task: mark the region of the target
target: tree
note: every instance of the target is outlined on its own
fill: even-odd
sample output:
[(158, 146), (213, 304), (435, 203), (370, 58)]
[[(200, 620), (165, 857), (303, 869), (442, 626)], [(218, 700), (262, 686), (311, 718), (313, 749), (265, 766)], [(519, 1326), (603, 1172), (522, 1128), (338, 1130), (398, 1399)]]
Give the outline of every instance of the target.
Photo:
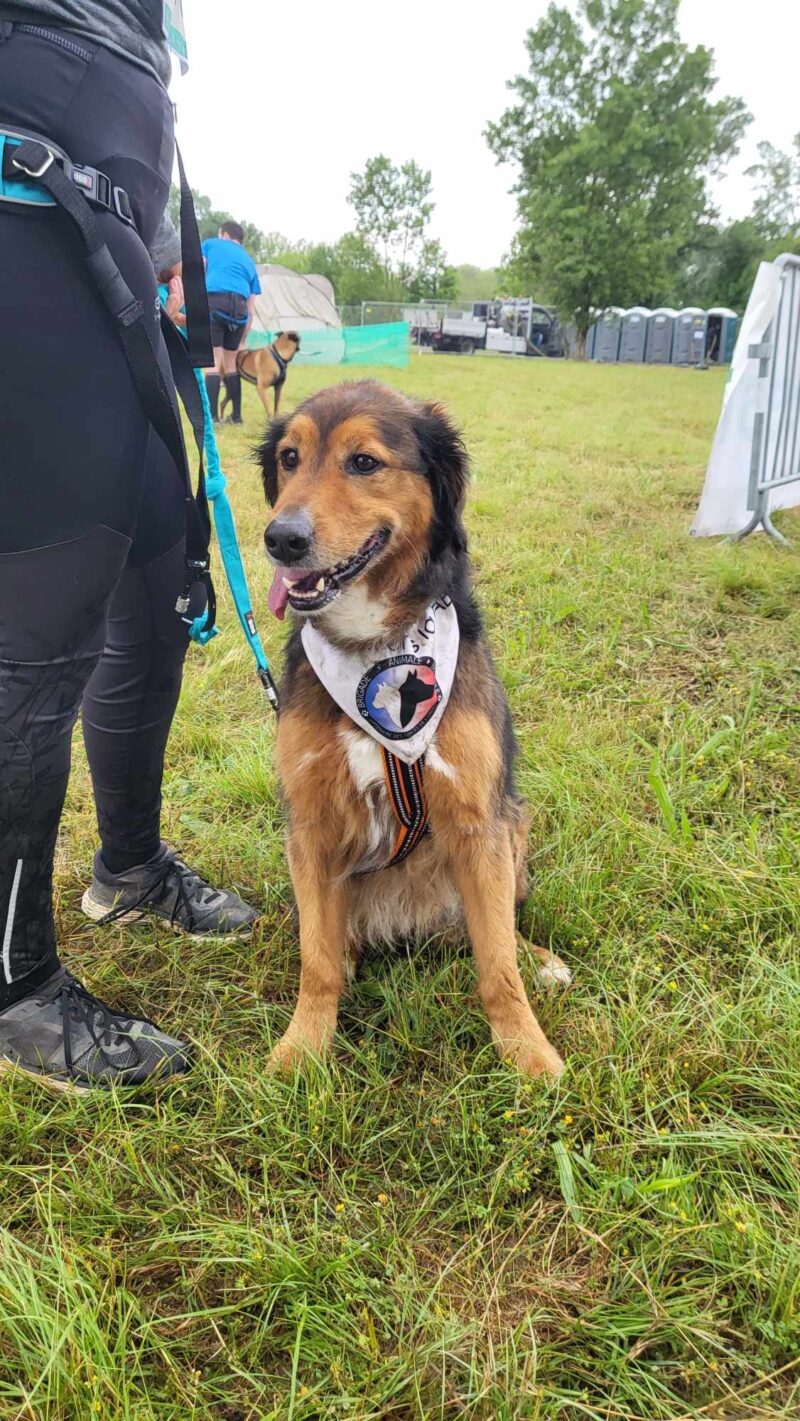
[(720, 229), (711, 227), (703, 234), (698, 246), (689, 252), (676, 276), (669, 303), (679, 308), (689, 304), (702, 307), (727, 306), (742, 314), (745, 309), (758, 264), (764, 258), (767, 245), (751, 216), (731, 223)]
[(340, 303), (348, 305), (357, 305), (366, 300), (388, 299), (384, 270), (374, 246), (361, 233), (351, 232), (343, 235), (334, 246), (334, 269), (330, 272), (325, 272), (333, 282), (337, 297)]
[(409, 274), (406, 285), (406, 294), (411, 301), (422, 301), (430, 299), (445, 300), (455, 299), (457, 292), (457, 276), (455, 268), (448, 264), (444, 250), (439, 240), (427, 240), (422, 243), (415, 269)]
[(759, 162), (747, 169), (747, 175), (757, 180), (757, 194), (753, 208), (753, 222), (766, 239), (774, 239), (800, 231), (800, 132), (794, 137), (793, 152), (785, 153), (767, 141), (758, 144)]
[(710, 99), (715, 83), (712, 52), (702, 46), (690, 50), (680, 39), (677, 24), (678, 0), (581, 0), (577, 17), (554, 2), (526, 39), (530, 71), (510, 82), (517, 101), (485, 133), (497, 160), (515, 163), (520, 170), (516, 188), (521, 225), (515, 256), (542, 282), (536, 295), (553, 301), (564, 318), (574, 320), (582, 343), (596, 307), (660, 303), (669, 293), (677, 259), (694, 244), (698, 231), (711, 214), (707, 180), (737, 148), (749, 117), (739, 98)]
[(457, 287), (457, 299), (467, 302), (472, 302), (490, 299), (497, 295), (500, 288), (499, 272), (496, 268), (483, 269), (474, 264), (464, 263), (455, 268)]
[(425, 229), (433, 210), (433, 204), (429, 201), (431, 190), (431, 173), (422, 169), (412, 159), (396, 167), (385, 155), (381, 154), (367, 161), (363, 173), (351, 173), (351, 186), (348, 201), (355, 210), (357, 231), (377, 248), (380, 254), (387, 288), (398, 287), (397, 294), (402, 295), (423, 245)]

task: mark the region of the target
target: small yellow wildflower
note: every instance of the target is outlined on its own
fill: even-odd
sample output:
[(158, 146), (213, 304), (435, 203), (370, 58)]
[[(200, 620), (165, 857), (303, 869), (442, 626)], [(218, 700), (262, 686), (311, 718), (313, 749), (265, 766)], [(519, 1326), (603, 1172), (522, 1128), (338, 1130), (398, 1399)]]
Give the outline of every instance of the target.
[(741, 1233), (746, 1233), (748, 1230), (748, 1224), (741, 1220), (737, 1221), (735, 1226), (737, 1231)]
[(668, 990), (673, 991), (673, 992), (678, 990), (678, 984), (674, 979), (667, 983)]
[(573, 1116), (570, 1114), (565, 1114), (562, 1118), (561, 1123), (565, 1126), (570, 1126), (573, 1122)]
[(335, 1207), (336, 1213), (340, 1214), (345, 1210), (346, 1206), (344, 1202), (338, 1202)]
[(513, 1110), (509, 1109), (503, 1113), (503, 1120), (509, 1121), (514, 1119), (515, 1112)]
[(377, 1200), (378, 1204), (382, 1206), (385, 1205), (389, 1202), (389, 1196), (385, 1193), (378, 1193)]

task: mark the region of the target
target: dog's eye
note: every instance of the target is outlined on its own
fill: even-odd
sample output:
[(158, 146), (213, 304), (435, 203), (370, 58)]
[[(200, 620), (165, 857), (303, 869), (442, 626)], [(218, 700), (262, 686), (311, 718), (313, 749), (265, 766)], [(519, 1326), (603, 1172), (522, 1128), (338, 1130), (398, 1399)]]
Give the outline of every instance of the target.
[(293, 448), (284, 448), (280, 453), (279, 457), (282, 468), (287, 471), (295, 469), (299, 462), (299, 457), (297, 449)]
[(367, 454), (357, 454), (352, 457), (350, 462), (353, 471), (360, 474), (369, 474), (375, 471), (379, 466), (379, 460)]

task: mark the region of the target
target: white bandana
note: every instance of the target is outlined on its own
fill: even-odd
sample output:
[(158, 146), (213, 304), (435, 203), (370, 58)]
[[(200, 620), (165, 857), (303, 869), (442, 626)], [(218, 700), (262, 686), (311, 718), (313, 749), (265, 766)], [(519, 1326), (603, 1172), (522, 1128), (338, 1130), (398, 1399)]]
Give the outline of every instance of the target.
[(405, 638), (378, 654), (347, 653), (332, 644), (307, 620), (301, 632), (304, 648), (316, 675), (342, 710), (361, 728), (406, 764), (412, 764), (424, 754), (432, 740), (448, 702), (458, 658), (459, 634), (457, 614), (449, 596), (434, 601)]

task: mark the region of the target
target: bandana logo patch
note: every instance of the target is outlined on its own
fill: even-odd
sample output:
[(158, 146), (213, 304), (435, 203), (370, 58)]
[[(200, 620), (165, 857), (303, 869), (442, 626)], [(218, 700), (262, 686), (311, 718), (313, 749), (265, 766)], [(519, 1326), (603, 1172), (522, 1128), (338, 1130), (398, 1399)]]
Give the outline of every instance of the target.
[(435, 662), (432, 658), (401, 654), (381, 661), (372, 666), (361, 679), (356, 690), (356, 704), (361, 715), (383, 737), (394, 740), (408, 739), (421, 729), (436, 711), (442, 700), (442, 692), (436, 678)]

